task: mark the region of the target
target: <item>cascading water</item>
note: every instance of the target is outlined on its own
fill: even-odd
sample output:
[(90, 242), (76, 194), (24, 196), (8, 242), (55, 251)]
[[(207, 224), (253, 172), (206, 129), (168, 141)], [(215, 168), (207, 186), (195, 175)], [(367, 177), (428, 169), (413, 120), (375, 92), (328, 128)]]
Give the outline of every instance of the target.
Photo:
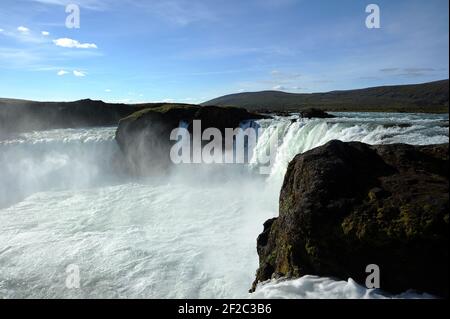
[(264, 120), (259, 123), (266, 129), (260, 138), (252, 156), (268, 151), (268, 147), (271, 136), (277, 133), (279, 141), (275, 160), (273, 164), (269, 178), (269, 182), (273, 183), (280, 187), (288, 164), (296, 154), (302, 153), (336, 139), (346, 142), (355, 141), (371, 144), (383, 144), (404, 143), (416, 145), (448, 143), (448, 115), (406, 115), (386, 113), (335, 113), (338, 118), (330, 119), (299, 120), (297, 115), (287, 118), (279, 118), (275, 120)]
[(114, 176), (112, 170), (115, 156), (119, 155), (119, 149), (114, 139), (115, 128), (103, 128), (94, 130), (73, 129), (65, 130), (56, 130), (23, 134), (14, 139), (0, 141), (0, 164), (2, 168), (0, 172), (1, 189), (0, 198), (0, 208), (9, 202), (40, 191), (62, 189), (90, 187), (104, 182), (109, 183)]
[[(360, 141), (372, 144), (389, 143), (431, 144), (448, 142), (448, 115), (434, 115), (345, 113), (335, 119), (313, 120), (298, 120), (296, 116), (258, 121), (264, 130), (253, 149), (253, 157), (268, 151), (271, 136), (277, 133), (279, 144), (268, 176), (260, 176), (252, 166), (245, 175), (239, 170), (224, 173), (214, 166), (204, 165), (194, 174), (183, 174), (182, 167), (165, 179), (134, 180), (122, 174), (115, 160), (121, 155), (114, 139), (115, 128), (100, 128), (52, 131), (23, 134), (13, 139), (0, 140), (0, 297), (92, 298), (97, 297), (172, 298), (206, 298), (247, 297), (258, 263), (256, 240), (264, 221), (278, 214), (278, 194), (287, 164), (295, 155), (335, 139), (346, 141)], [(382, 293), (370, 292), (353, 282), (307, 276), (293, 281), (274, 282), (261, 286), (253, 296), (258, 297), (368, 298), (383, 297)], [(68, 265), (76, 265), (80, 271), (80, 289), (69, 289), (65, 286)], [(399, 297), (413, 297), (421, 295), (406, 294)]]

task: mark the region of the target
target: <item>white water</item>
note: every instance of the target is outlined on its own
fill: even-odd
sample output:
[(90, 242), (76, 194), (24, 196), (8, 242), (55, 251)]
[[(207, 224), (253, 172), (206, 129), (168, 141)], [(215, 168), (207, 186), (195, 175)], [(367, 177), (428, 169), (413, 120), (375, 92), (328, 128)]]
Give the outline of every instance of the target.
[[(371, 143), (396, 143), (427, 144), (448, 142), (448, 128), (442, 125), (448, 115), (404, 115), (355, 113), (336, 119), (303, 121), (291, 124), (290, 119), (264, 120), (259, 123), (268, 129), (260, 138), (254, 152), (263, 152), (268, 146), (269, 136), (276, 126), (282, 132), (279, 136), (280, 145), (270, 177), (254, 175), (250, 169), (225, 169), (212, 166), (202, 167), (192, 172), (179, 171), (166, 179), (133, 180), (120, 174), (114, 160), (120, 153), (114, 139), (115, 128), (103, 128), (68, 130), (57, 130), (24, 134), (14, 139), (0, 141), (0, 282), (0, 298), (41, 298), (95, 298), (125, 297), (132, 298), (224, 298), (247, 297), (257, 267), (256, 240), (264, 221), (278, 214), (278, 194), (287, 164), (293, 156), (333, 139)], [(380, 292), (369, 291), (353, 282), (308, 276), (293, 281), (271, 282), (261, 285), (252, 297), (277, 298), (329, 298), (392, 297)], [(80, 289), (66, 289), (66, 266), (74, 264), (80, 267)], [(413, 126), (404, 128), (385, 125), (406, 122)], [(409, 293), (398, 297), (428, 297)]]
[(354, 281), (350, 278), (346, 281), (330, 278), (307, 275), (294, 280), (275, 280), (260, 284), (255, 292), (251, 296), (251, 298), (260, 299), (386, 299), (390, 298), (395, 299), (430, 299), (435, 298), (429, 294), (410, 291), (397, 295), (392, 295), (377, 289), (367, 289)]

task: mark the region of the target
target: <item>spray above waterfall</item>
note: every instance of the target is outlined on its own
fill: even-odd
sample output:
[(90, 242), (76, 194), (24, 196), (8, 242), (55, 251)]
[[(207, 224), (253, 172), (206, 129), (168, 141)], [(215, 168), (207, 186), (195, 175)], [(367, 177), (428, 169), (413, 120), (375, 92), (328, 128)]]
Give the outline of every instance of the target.
[[(448, 128), (444, 125), (449, 115), (427, 115), (379, 113), (352, 113), (338, 114), (337, 118), (329, 119), (304, 120), (295, 115), (255, 121), (244, 121), (237, 129), (230, 131), (232, 138), (228, 142), (227, 152), (216, 157), (213, 151), (222, 150), (224, 140), (211, 144), (216, 147), (204, 148), (205, 141), (198, 142), (199, 150), (190, 154), (188, 160), (178, 153), (181, 162), (193, 160), (195, 155), (200, 155), (200, 167), (207, 173), (219, 169), (221, 160), (225, 163), (227, 158), (248, 168), (249, 173), (263, 174), (275, 192), (280, 187), (288, 163), (296, 154), (304, 152), (335, 139), (346, 141), (358, 141), (370, 144), (402, 143), (413, 144), (433, 144), (448, 142)], [(108, 128), (76, 129), (62, 129), (21, 134), (15, 137), (0, 142), (0, 163), (3, 169), (0, 173), (0, 207), (37, 192), (53, 189), (86, 188), (123, 180), (120, 167), (121, 153), (114, 139), (115, 127)], [(174, 134), (174, 140), (190, 143), (191, 138), (187, 122), (181, 122), (179, 128)], [(216, 131), (205, 135), (206, 142), (211, 141), (211, 137), (219, 136)], [(175, 174), (181, 174), (187, 165), (183, 165)], [(178, 148), (184, 148), (183, 144), (177, 144)], [(200, 133), (197, 139), (202, 140)]]

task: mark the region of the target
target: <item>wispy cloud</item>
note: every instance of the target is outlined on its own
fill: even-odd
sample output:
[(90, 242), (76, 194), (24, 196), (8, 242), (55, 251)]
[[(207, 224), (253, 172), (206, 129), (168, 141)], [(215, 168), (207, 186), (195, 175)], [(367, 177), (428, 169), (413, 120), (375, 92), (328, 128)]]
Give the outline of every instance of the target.
[(32, 32), (28, 27), (22, 26), (20, 26), (16, 28), (8, 28), (7, 30), (1, 29), (3, 31), (0, 31), (3, 35), (10, 38), (20, 42), (26, 43), (30, 43), (35, 44), (47, 42), (48, 40), (43, 37), (42, 34)]
[(58, 77), (59, 76), (63, 76), (69, 73), (70, 72), (63, 70), (61, 70), (57, 72)]
[(23, 67), (23, 66), (37, 63), (41, 60), (39, 56), (36, 52), (24, 49), (18, 48), (0, 48), (0, 67), (15, 68)]
[(217, 16), (212, 9), (207, 6), (207, 2), (203, 2), (188, 0), (166, 0), (162, 1), (155, 1), (143, 2), (147, 8), (161, 17), (175, 24), (183, 26), (200, 21), (213, 21), (217, 19)]
[(79, 77), (85, 77), (86, 75), (86, 73), (82, 71), (74, 70), (73, 73), (74, 76)]
[(76, 4), (81, 7), (86, 9), (95, 10), (104, 10), (108, 8), (108, 1), (100, 0), (75, 0), (77, 1), (71, 0), (32, 0), (30, 1), (35, 2), (43, 4), (53, 5), (66, 6), (70, 4)]
[(404, 68), (396, 67), (393, 67), (389, 68), (383, 68), (379, 70), (382, 73), (388, 75), (394, 76), (413, 77), (419, 77), (421, 76), (433, 74), (437, 70), (433, 68), (425, 67), (412, 67)]
[(401, 69), (398, 68), (384, 68), (379, 70), (381, 71), (379, 72), (388, 73), (396, 72)]
[(297, 72), (290, 72), (282, 71), (275, 69), (270, 72), (270, 78), (259, 81), (262, 85), (266, 87), (270, 86), (272, 90), (285, 91), (298, 91), (302, 89), (298, 84), (301, 78), (302, 78), (302, 74)]
[(80, 43), (79, 41), (68, 38), (60, 38), (52, 41), (57, 46), (67, 48), (87, 49), (97, 49), (97, 45), (93, 43)]
[(214, 46), (199, 48), (195, 48), (188, 50), (179, 52), (174, 55), (176, 58), (189, 59), (213, 59), (228, 58), (242, 56), (249, 56), (256, 55), (270, 59), (276, 57), (290, 57), (295, 56), (296, 52), (287, 47), (263, 46), (258, 47), (246, 46), (240, 46), (231, 45), (227, 46)]
[(272, 70), (271, 72), (271, 76), (276, 79), (279, 80), (286, 81), (295, 80), (299, 79), (302, 75), (300, 73), (290, 72), (284, 72), (277, 70)]
[(99, 11), (104, 11), (116, 9), (120, 6), (134, 7), (141, 11), (143, 10), (172, 24), (180, 26), (185, 26), (198, 21), (214, 21), (219, 17), (212, 8), (213, 4), (208, 1), (186, 0), (153, 0), (149, 1), (135, 0), (54, 0), (29, 0), (38, 3), (52, 5), (66, 6), (73, 3), (84, 9)]
[(404, 71), (409, 73), (422, 72), (432, 72), (436, 70), (433, 68), (405, 68)]
[(27, 33), (31, 30), (30, 29), (24, 26), (20, 26), (17, 28), (17, 32), (18, 31), (22, 33)]
[(47, 31), (43, 31), (40, 33), (44, 36), (48, 36), (51, 34)]
[(291, 86), (277, 85), (271, 88), (274, 90), (279, 91), (298, 91), (302, 90), (302, 88), (298, 86)]

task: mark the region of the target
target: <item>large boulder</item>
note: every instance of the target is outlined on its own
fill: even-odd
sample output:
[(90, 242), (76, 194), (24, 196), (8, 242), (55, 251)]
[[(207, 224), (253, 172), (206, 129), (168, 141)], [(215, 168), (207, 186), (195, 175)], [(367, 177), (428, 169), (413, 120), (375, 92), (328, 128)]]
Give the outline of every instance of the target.
[(119, 125), (116, 134), (116, 140), (125, 157), (127, 166), (131, 173), (137, 175), (147, 175), (165, 171), (170, 162), (170, 148), (172, 144), (170, 140), (170, 134), (174, 128), (177, 128), (182, 120), (194, 117), (199, 108), (198, 106), (175, 104), (168, 104), (160, 107), (147, 109), (135, 113), (119, 121)]
[(192, 124), (194, 120), (201, 120), (202, 130), (211, 127), (217, 128), (224, 134), (225, 128), (237, 128), (243, 121), (254, 120), (264, 118), (262, 115), (249, 112), (244, 109), (229, 107), (203, 106), (182, 104), (167, 104), (159, 107), (147, 109), (137, 112), (121, 120), (116, 133), (116, 139), (127, 160), (128, 167), (132, 173), (140, 175), (149, 175), (158, 172), (165, 172), (171, 164), (170, 157), (170, 149), (175, 142), (170, 140), (170, 135), (173, 129), (180, 127), (180, 123), (184, 122), (187, 129), (192, 132)]
[(301, 117), (304, 118), (310, 119), (315, 118), (335, 118), (335, 116), (330, 114), (323, 110), (314, 108), (309, 108), (311, 109), (306, 109), (300, 112)]
[(260, 262), (253, 290), (257, 283), (276, 277), (299, 277), (305, 275), (331, 276), (343, 279), (352, 278), (363, 285), (368, 275), (365, 271), (368, 264), (375, 264), (380, 267), (381, 289), (394, 293), (414, 289), (448, 297), (449, 213), (448, 145), (412, 146), (403, 144), (371, 146), (361, 143), (346, 143), (338, 141), (332, 141), (325, 145), (296, 156), (289, 164), (280, 195), (279, 217), (265, 222), (263, 233), (258, 237), (257, 246)]
[(195, 119), (200, 119), (203, 127), (205, 128), (212, 127), (219, 129), (222, 132), (224, 132), (225, 128), (235, 128), (239, 126), (243, 122), (249, 120), (255, 120), (260, 119), (267, 118), (267, 116), (255, 113), (249, 113), (246, 109), (233, 107), (204, 106), (199, 109), (195, 115)]

